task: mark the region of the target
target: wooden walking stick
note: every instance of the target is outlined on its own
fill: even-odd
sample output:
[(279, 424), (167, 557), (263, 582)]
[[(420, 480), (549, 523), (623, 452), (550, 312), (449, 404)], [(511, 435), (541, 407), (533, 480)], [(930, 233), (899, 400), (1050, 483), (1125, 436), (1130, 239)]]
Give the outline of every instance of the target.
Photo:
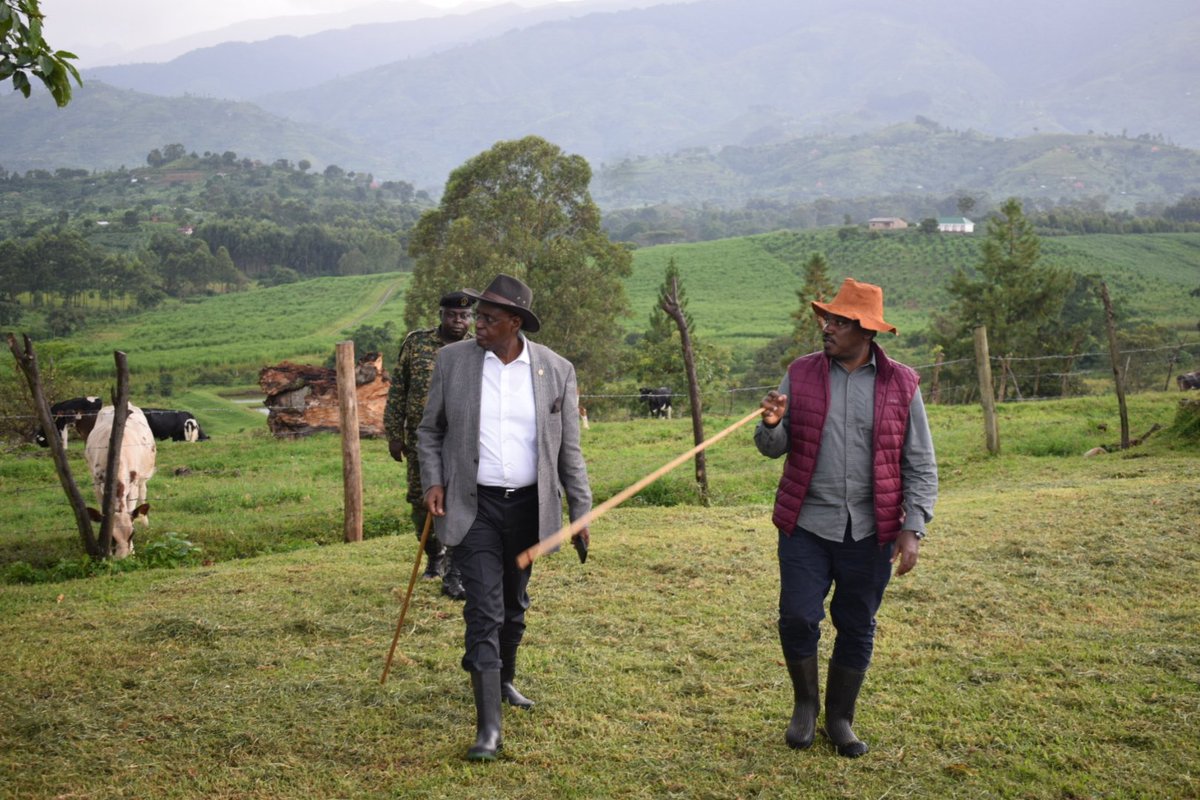
[(529, 566), (536, 558), (559, 546), (564, 539), (573, 536), (603, 514), (627, 499), (657, 479), (752, 420), (762, 415), (763, 409), (759, 408), (742, 419), (684, 453), (610, 498), (575, 521), (563, 527), (546, 539), (539, 542), (517, 556), (517, 565), (523, 569)]
[(427, 512), (410, 580), (403, 603), (399, 619), (380, 681), (382, 686), (386, 682), (397, 644), (421, 563), (421, 559), (432, 527), (433, 513)]

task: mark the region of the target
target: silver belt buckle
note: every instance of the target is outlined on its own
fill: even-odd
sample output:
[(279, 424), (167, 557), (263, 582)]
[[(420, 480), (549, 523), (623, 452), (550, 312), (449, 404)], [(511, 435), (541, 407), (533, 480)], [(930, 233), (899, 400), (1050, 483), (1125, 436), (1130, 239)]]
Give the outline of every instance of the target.
[(509, 488), (505, 487), (503, 498), (506, 499), (510, 499), (512, 494), (516, 490), (513, 488)]

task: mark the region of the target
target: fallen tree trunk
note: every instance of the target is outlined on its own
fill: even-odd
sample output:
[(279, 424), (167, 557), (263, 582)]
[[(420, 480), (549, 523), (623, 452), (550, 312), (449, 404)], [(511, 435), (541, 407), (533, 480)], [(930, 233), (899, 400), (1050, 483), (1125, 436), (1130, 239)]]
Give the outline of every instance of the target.
[[(265, 395), (264, 404), (268, 409), (268, 427), (276, 437), (305, 436), (320, 432), (338, 432), (340, 428), (336, 369), (283, 362), (277, 365), (264, 367), (259, 374), (259, 385)], [(383, 416), (390, 380), (382, 366), (382, 353), (367, 353), (354, 368), (360, 437), (374, 438), (384, 436)]]

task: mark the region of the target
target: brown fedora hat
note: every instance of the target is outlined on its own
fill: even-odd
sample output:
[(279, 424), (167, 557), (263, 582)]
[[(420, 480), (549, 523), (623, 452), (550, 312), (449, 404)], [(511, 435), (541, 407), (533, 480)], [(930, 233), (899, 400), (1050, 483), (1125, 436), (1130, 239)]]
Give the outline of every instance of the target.
[(532, 301), (532, 291), (525, 283), (514, 277), (499, 273), (484, 292), (480, 293), (470, 289), (464, 289), (463, 293), (477, 300), (506, 308), (522, 318), (522, 329), (530, 334), (540, 330), (540, 321), (530, 308)]
[(879, 332), (898, 333), (897, 329), (883, 319), (883, 293), (881, 287), (846, 278), (834, 299), (829, 304), (812, 301), (812, 306), (817, 316), (834, 315), (857, 321), (862, 328)]

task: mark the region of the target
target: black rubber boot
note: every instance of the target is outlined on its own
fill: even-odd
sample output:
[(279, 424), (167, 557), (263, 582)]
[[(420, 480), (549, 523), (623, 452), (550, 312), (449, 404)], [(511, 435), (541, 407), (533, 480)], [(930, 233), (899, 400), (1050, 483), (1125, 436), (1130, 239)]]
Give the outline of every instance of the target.
[(794, 749), (808, 749), (813, 743), (820, 704), (818, 665), (817, 655), (815, 655), (796, 661), (789, 661), (787, 664), (793, 687), (794, 703), (793, 713), (785, 734), (787, 744)]
[(515, 676), (516, 656), (519, 645), (511, 644), (501, 644), (501, 651), (502, 667), (500, 672), (501, 688), (501, 693), (503, 700), (513, 706), (526, 710), (531, 710), (535, 702), (523, 696), (514, 686), (513, 681)]
[(502, 748), (500, 674), (497, 670), (484, 672), (471, 672), (471, 677), (477, 716), (477, 739), (467, 752), (467, 761), (491, 761), (496, 759)]
[(440, 579), (443, 575), (444, 569), (445, 549), (431, 533), (425, 544), (426, 567), (422, 577), (428, 580)]
[[(439, 578), (443, 575), (444, 567), (444, 550), (431, 527), (429, 535), (426, 539), (424, 551), (426, 567), (422, 577), (427, 580)], [(423, 509), (412, 505), (411, 518), (418, 543), (423, 533), (427, 512)]]
[(858, 739), (851, 728), (854, 719), (856, 703), (866, 672), (845, 668), (830, 662), (828, 672), (825, 706), (825, 731), (840, 756), (852, 758), (859, 757), (867, 753), (869, 749), (866, 743)]
[(454, 548), (446, 548), (443, 564), (444, 568), (442, 579), (442, 594), (452, 599), (461, 601), (466, 599), (466, 593), (462, 581), (461, 572), (455, 561)]

